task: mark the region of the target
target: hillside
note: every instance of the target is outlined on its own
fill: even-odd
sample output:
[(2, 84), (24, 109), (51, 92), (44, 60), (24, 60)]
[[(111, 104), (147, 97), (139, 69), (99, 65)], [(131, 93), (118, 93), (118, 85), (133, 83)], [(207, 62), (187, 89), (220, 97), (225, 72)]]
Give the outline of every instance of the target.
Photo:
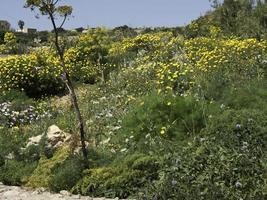
[[(258, 13), (254, 20), (264, 27), (262, 10), (266, 8), (266, 3), (258, 3), (249, 8), (245, 1), (234, 1), (237, 15), (229, 19), (233, 1), (224, 1), (223, 4), (216, 5), (213, 11), (182, 28), (167, 28), (143, 29), (138, 32), (126, 26), (110, 30), (102, 28), (91, 29), (74, 37), (62, 35), (66, 49), (64, 57), (67, 69), (74, 84), (85, 127), (89, 167), (85, 165), (80, 143), (79, 128), (73, 106), (69, 98), (67, 89), (62, 80), (62, 70), (59, 58), (52, 45), (42, 45), (21, 54), (15, 54), (0, 58), (0, 149), (0, 181), (7, 185), (46, 188), (54, 193), (66, 190), (72, 193), (95, 197), (147, 199), (184, 199), (188, 200), (205, 199), (239, 200), (244, 199), (267, 199), (267, 75), (267, 44), (265, 32), (256, 32), (260, 29), (249, 30), (239, 26), (221, 23), (218, 19), (223, 16), (232, 23), (236, 23), (241, 17), (248, 20)], [(9, 32), (8, 47), (16, 47), (16, 37)]]

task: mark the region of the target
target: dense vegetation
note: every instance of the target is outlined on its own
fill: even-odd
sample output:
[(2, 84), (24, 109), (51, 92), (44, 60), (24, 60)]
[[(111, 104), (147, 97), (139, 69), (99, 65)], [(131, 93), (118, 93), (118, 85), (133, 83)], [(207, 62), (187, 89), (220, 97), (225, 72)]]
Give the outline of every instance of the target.
[[(109, 31), (100, 27), (74, 37), (65, 35), (65, 44), (67, 48), (65, 55), (66, 62), (70, 75), (75, 82), (81, 108), (85, 121), (87, 135), (90, 169), (82, 168), (82, 157), (77, 140), (78, 127), (72, 107), (65, 98), (66, 89), (60, 77), (61, 73), (58, 58), (49, 45), (31, 50), (26, 54), (8, 56), (0, 59), (0, 182), (12, 185), (26, 185), (30, 187), (46, 187), (53, 191), (68, 190), (82, 195), (145, 199), (234, 199), (267, 199), (267, 193), (267, 76), (267, 48), (265, 18), (266, 3), (262, 1), (226, 1), (221, 4), (214, 0), (215, 9), (184, 27), (178, 29), (172, 28), (145, 29), (139, 33), (125, 25)], [(72, 142), (67, 142), (54, 150), (47, 148), (47, 142), (44, 134), (52, 124), (56, 124), (65, 132), (72, 134)], [(44, 135), (39, 145), (26, 146), (29, 137)], [(16, 47), (15, 35), (8, 33), (4, 38), (9, 47)], [(251, 24), (257, 28), (248, 28)]]

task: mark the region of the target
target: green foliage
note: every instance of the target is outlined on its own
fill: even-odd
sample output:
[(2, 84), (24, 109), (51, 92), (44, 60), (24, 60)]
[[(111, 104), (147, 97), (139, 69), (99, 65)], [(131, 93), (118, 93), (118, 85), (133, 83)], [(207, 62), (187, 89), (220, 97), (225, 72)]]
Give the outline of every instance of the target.
[(53, 170), (60, 165), (64, 164), (69, 157), (70, 155), (70, 151), (69, 146), (64, 146), (57, 151), (52, 158), (48, 159), (43, 157), (39, 162), (37, 167), (29, 178), (27, 184), (27, 186), (35, 188), (42, 187), (49, 188), (51, 181), (53, 177)]
[(49, 187), (52, 191), (56, 192), (60, 192), (62, 190), (70, 190), (78, 181), (81, 178), (82, 174), (83, 167), (82, 161), (75, 157), (70, 157), (62, 164), (55, 166), (52, 170), (52, 174), (53, 174), (51, 179), (49, 182)]
[[(251, 4), (252, 1), (228, 1), (221, 4), (213, 0), (215, 10), (207, 13), (184, 28), (146, 28), (138, 35), (135, 30), (125, 26), (110, 31), (100, 28), (89, 30), (88, 33), (77, 36), (60, 28), (60, 45), (65, 44), (66, 51), (65, 58), (67, 69), (72, 79), (77, 82), (78, 94), (89, 144), (88, 155), (89, 169), (84, 170), (79, 155), (72, 155), (73, 149), (66, 145), (55, 152), (46, 151), (43, 140), (41, 145), (23, 149), (29, 137), (43, 134), (51, 124), (56, 124), (63, 130), (74, 135), (78, 130), (75, 114), (66, 97), (52, 99), (53, 105), (58, 112), (51, 117), (40, 118), (29, 123), (13, 123), (23, 112), (25, 117), (35, 114), (36, 109), (41, 116), (50, 106), (50, 100), (37, 101), (26, 96), (39, 97), (45, 94), (50, 95), (59, 94), (65, 91), (61, 77), (60, 61), (53, 50), (42, 48), (27, 55), (0, 58), (0, 88), (3, 93), (0, 97), (0, 149), (0, 181), (9, 184), (25, 184), (32, 187), (45, 187), (56, 192), (67, 189), (84, 195), (127, 198), (154, 199), (266, 199), (267, 192), (266, 117), (267, 112), (266, 67), (266, 40), (260, 40), (266, 33), (266, 3)], [(57, 7), (46, 0), (27, 0), (26, 6), (38, 10), (45, 16), (50, 12), (63, 18), (63, 22), (72, 13), (72, 8), (68, 6)], [(49, 33), (43, 31), (40, 36), (44, 42), (48, 42)], [(17, 34), (17, 42), (26, 44), (28, 39)], [(5, 43), (15, 43), (15, 38), (7, 34)], [(24, 112), (32, 105), (34, 112)], [(184, 37), (177, 33), (185, 32)]]
[(16, 40), (16, 35), (15, 37), (14, 33), (10, 32), (6, 32), (4, 36), (4, 44), (0, 45), (0, 53), (3, 54), (15, 54), (17, 52), (18, 48)]
[(240, 111), (229, 110), (214, 118), (210, 122), (207, 128), (203, 129), (199, 135), (186, 146), (182, 149), (178, 150), (176, 154), (170, 157), (168, 162), (172, 164), (162, 172), (161, 180), (154, 185), (156, 187), (150, 191), (154, 191), (150, 194), (158, 199), (174, 199), (178, 198), (185, 199), (265, 199), (266, 195), (265, 191), (266, 183), (265, 179), (267, 170), (266, 165), (264, 164), (266, 148), (266, 122), (265, 115), (258, 110), (246, 110), (244, 109)]
[[(186, 33), (188, 37), (208, 36), (207, 27), (211, 26), (215, 26), (220, 27), (222, 31), (224, 36), (233, 36), (231, 35), (239, 36), (247, 38), (252, 37), (260, 39), (266, 38), (266, 14), (267, 5), (266, 1), (237, 0), (227, 0), (223, 1), (213, 1), (214, 10), (207, 13), (203, 16), (192, 22), (193, 23), (186, 27)], [(197, 30), (191, 27), (196, 27), (195, 24), (198, 24)]]
[(111, 41), (107, 30), (100, 28), (93, 30), (89, 30), (85, 35), (81, 35), (75, 47), (70, 48), (66, 53), (66, 64), (72, 71), (72, 77), (76, 80), (81, 81), (85, 83), (93, 83), (101, 76), (106, 76), (109, 72), (111, 70), (111, 66), (107, 63), (108, 59), (108, 51)]
[(71, 15), (72, 11), (72, 6), (62, 5), (57, 6), (57, 1), (43, 0), (26, 0), (25, 5), (26, 8), (30, 8), (31, 10), (38, 9), (41, 14), (44, 15), (48, 15), (50, 18), (52, 12), (52, 16), (55, 17), (55, 15), (65, 18)]
[(4, 38), (6, 31), (0, 30), (0, 44), (2, 45), (4, 42)]
[(11, 160), (7, 160), (5, 164), (2, 166), (0, 166), (0, 181), (5, 184), (7, 185), (18, 186), (23, 184), (31, 174), (36, 167), (37, 166), (37, 162), (30, 162)]
[[(117, 143), (118, 147), (127, 151), (133, 152), (137, 151), (146, 152), (152, 151), (153, 152), (170, 151), (172, 145), (182, 143), (196, 134), (199, 130), (205, 126), (204, 119), (205, 119), (204, 106), (200, 103), (191, 98), (187, 98), (178, 96), (174, 97), (170, 95), (159, 95), (154, 93), (149, 95), (143, 99), (137, 104), (135, 109), (132, 109), (122, 122), (122, 129), (117, 133), (113, 139), (115, 143)], [(175, 144), (172, 142), (175, 141)]]
[(14, 102), (23, 103), (31, 102), (32, 104), (33, 100), (28, 97), (25, 93), (26, 92), (15, 90), (10, 90), (8, 91), (7, 91), (3, 94), (0, 96), (0, 103), (7, 102), (7, 101)]
[(157, 179), (157, 171), (159, 168), (159, 164), (156, 158), (152, 156), (148, 156), (143, 154), (133, 154), (115, 161), (111, 166), (86, 170), (84, 176), (71, 191), (76, 192), (86, 195), (100, 196), (125, 198), (138, 192), (140, 188), (145, 186), (150, 181)]
[(29, 136), (29, 134), (24, 132), (24, 130), (17, 127), (9, 128), (0, 127), (0, 156), (5, 159), (7, 157), (11, 157), (19, 160), (21, 157), (21, 149)]
[[(120, 128), (122, 119), (131, 107), (137, 101), (137, 97), (150, 93), (155, 87), (153, 70), (141, 71), (131, 68), (121, 71), (115, 71), (110, 74), (110, 81), (101, 84), (91, 85), (84, 85), (79, 87), (80, 101), (81, 109), (86, 120), (86, 131), (91, 134), (86, 135), (91, 143), (97, 146), (103, 143), (109, 147), (109, 143), (103, 142), (109, 140)], [(62, 115), (62, 119), (60, 123), (63, 122), (65, 127), (70, 127), (72, 130), (74, 126), (73, 119), (69, 121), (69, 111), (65, 111), (65, 114)]]
[(218, 102), (225, 105), (223, 107), (228, 108), (240, 110), (247, 108), (255, 109), (260, 110), (263, 112), (267, 113), (266, 106), (267, 106), (266, 97), (267, 99), (266, 80), (258, 81), (253, 80), (255, 81), (248, 82), (245, 86), (243, 85), (238, 85), (235, 87), (229, 88), (225, 88), (224, 92), (222, 90), (222, 95)]

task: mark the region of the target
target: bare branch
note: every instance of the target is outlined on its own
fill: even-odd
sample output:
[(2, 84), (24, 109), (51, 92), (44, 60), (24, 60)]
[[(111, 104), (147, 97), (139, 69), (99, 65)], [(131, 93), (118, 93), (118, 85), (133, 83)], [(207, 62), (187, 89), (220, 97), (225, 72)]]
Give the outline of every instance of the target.
[(64, 16), (64, 18), (60, 26), (58, 27), (61, 28), (62, 28), (66, 21), (67, 17), (68, 16)]

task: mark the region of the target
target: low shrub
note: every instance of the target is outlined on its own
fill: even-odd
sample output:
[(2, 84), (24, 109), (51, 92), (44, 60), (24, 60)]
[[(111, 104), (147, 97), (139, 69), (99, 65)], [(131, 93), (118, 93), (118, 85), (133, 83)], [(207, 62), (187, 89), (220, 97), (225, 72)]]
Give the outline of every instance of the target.
[(136, 102), (136, 107), (128, 113), (122, 122), (122, 127), (113, 138), (113, 141), (118, 148), (119, 151), (133, 152), (137, 151), (144, 152), (167, 152), (172, 148), (171, 145), (181, 144), (194, 136), (205, 126), (205, 111), (204, 113), (205, 106), (193, 99), (194, 98), (168, 95), (160, 95), (153, 93)]
[(37, 162), (29, 162), (13, 160), (6, 160), (4, 165), (0, 166), (0, 182), (1, 182), (7, 185), (17, 186), (21, 185), (25, 183), (27, 179), (31, 174), (33, 172), (37, 165)]
[(266, 173), (267, 175), (266, 160), (267, 141), (266, 134), (267, 122), (264, 114), (257, 110), (246, 110), (244, 109), (240, 111), (229, 110), (213, 119), (207, 127), (191, 142), (183, 148), (178, 150), (174, 155), (170, 157), (167, 163), (171, 163), (162, 173), (161, 179), (154, 186), (150, 191), (150, 196), (147, 198), (164, 199), (225, 199), (229, 200), (234, 199), (264, 199), (267, 197), (266, 188)]
[(71, 154), (70, 153), (70, 147), (68, 146), (64, 146), (57, 151), (52, 158), (48, 159), (44, 157), (42, 157), (39, 161), (38, 165), (29, 178), (27, 182), (27, 186), (35, 188), (42, 187), (49, 188), (50, 184), (53, 179), (53, 172), (57, 167), (61, 165), (61, 166), (67, 161)]
[(59, 192), (62, 190), (69, 190), (80, 180), (82, 176), (83, 166), (82, 161), (75, 157), (70, 157), (62, 164), (56, 165), (52, 170), (52, 177), (50, 181), (49, 182), (49, 189), (55, 192)]
[(133, 154), (120, 159), (113, 162), (111, 165), (104, 167), (86, 170), (82, 179), (73, 187), (72, 192), (76, 193), (80, 193), (84, 195), (99, 196), (126, 198), (137, 193), (139, 189), (150, 183), (158, 177), (157, 171), (158, 171), (160, 164), (155, 157), (142, 154)]

